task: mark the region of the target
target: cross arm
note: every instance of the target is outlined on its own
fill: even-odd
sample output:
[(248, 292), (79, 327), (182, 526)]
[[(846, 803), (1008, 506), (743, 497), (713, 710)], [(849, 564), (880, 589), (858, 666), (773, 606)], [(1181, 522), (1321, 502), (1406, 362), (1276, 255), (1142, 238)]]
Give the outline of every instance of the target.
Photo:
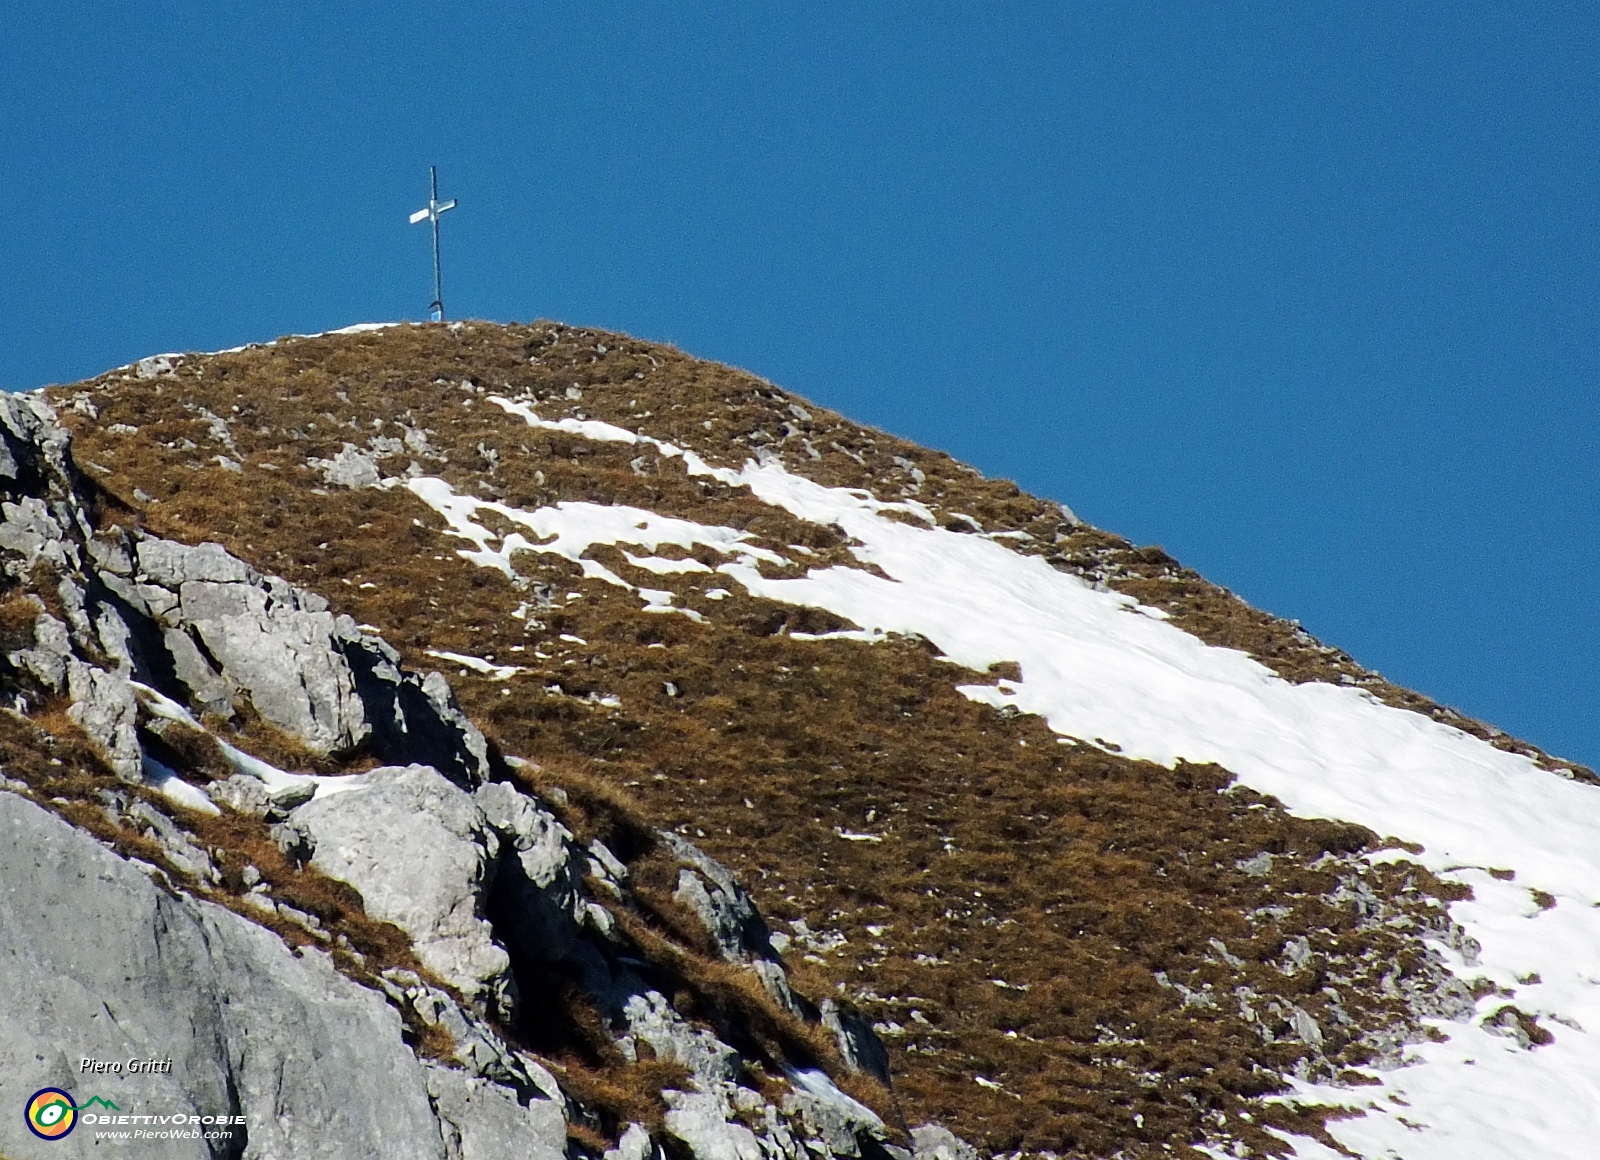
[(428, 206), (415, 212), (410, 216), (409, 221), (413, 224), (428, 220), (436, 220), (442, 213), (457, 207), (457, 202), (455, 198), (444, 202), (431, 201)]

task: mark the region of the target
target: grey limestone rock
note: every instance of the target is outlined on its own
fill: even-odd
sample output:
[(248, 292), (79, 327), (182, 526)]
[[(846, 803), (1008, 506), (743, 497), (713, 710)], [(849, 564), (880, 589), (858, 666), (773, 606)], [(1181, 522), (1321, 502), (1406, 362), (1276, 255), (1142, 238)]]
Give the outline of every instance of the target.
[(920, 1127), (910, 1129), (910, 1141), (918, 1160), (978, 1160), (978, 1150), (948, 1128), (943, 1128), (936, 1123), (926, 1123)]
[[(674, 897), (698, 916), (726, 960), (747, 965), (778, 1004), (799, 1018), (815, 1020), (818, 1010), (793, 992), (772, 941), (769, 929), (746, 890), (730, 871), (684, 838), (667, 830), (659, 836), (682, 864)], [(848, 1036), (831, 1026), (851, 1067), (879, 1074), (878, 1055), (883, 1055), (882, 1074), (887, 1075), (887, 1058), (881, 1043), (864, 1021), (858, 1021), (866, 1031), (854, 1027)], [(852, 1050), (859, 1043), (861, 1051)]]
[(667, 1091), (662, 1093), (669, 1106), (664, 1120), (668, 1131), (689, 1146), (697, 1160), (769, 1160), (760, 1140), (752, 1130), (732, 1120), (730, 1110), (724, 1101), (709, 1093)]
[[(310, 779), (271, 790), (252, 773), (237, 773), (229, 777), (212, 781), (203, 787), (203, 792), (217, 805), (248, 817), (263, 818), (271, 822), (284, 822), (293, 810), (311, 800), (317, 789), (316, 783)], [(299, 827), (306, 845), (308, 857), (314, 841), (309, 833)]]
[(411, 936), (420, 961), (478, 1003), (497, 1009), (508, 1005), (509, 957), (494, 941), (490, 925), (483, 917), (484, 895), (498, 855), (499, 840), (472, 797), (427, 765), (382, 768), (348, 779), (351, 787), (323, 793), (291, 813), (290, 822), (308, 831), (316, 845), (311, 864), (323, 873), (353, 886), (362, 894), (369, 916), (393, 923)]
[(690, 1090), (662, 1092), (668, 1107), (664, 1122), (669, 1133), (687, 1145), (697, 1160), (767, 1160), (821, 1157), (859, 1157), (888, 1152), (886, 1127), (874, 1113), (842, 1092), (819, 1071), (788, 1072), (792, 1091), (782, 1099), (782, 1112), (756, 1092), (734, 1083), (695, 1077)]
[(126, 534), (115, 527), (108, 532), (91, 537), (86, 543), (90, 558), (96, 568), (102, 572), (120, 578), (130, 577), (134, 571), (131, 550)]
[(820, 1005), (821, 1021), (825, 1029), (833, 1033), (841, 1054), (852, 1069), (869, 1073), (886, 1083), (890, 1081), (889, 1058), (886, 1048), (873, 1029), (870, 1020), (851, 1007), (842, 1005), (832, 998), (825, 998)]
[(268, 827), (268, 832), (288, 861), (298, 867), (312, 861), (316, 848), (316, 839), (308, 826), (292, 817)]
[[(15, 575), (24, 575), (41, 554), (61, 553), (56, 559), (70, 559), (74, 553), (64, 540), (70, 528), (86, 538), (90, 529), (76, 501), (76, 471), (69, 461), (70, 436), (47, 403), (38, 394), (0, 394), (0, 478), (10, 483), (0, 487), (13, 498), (0, 506), (5, 518), (0, 529), (0, 546), (25, 555), (25, 566), (14, 570)], [(61, 546), (51, 549), (50, 540)]]
[[(422, 1066), (402, 1041), (400, 1019), (382, 997), (343, 978), (317, 952), (291, 953), (275, 935), (223, 909), (157, 888), (147, 875), (49, 813), (13, 794), (0, 792), (0, 987), (9, 999), (0, 1009), (0, 1104), (16, 1108), (38, 1087), (62, 1086), (81, 1101), (98, 1094), (131, 1114), (243, 1115), (247, 1121), (231, 1150), (209, 1153), (203, 1141), (170, 1141), (164, 1157), (304, 1157), (334, 1155), (351, 1160), (445, 1160), (444, 1139), (431, 1109)], [(78, 1064), (83, 1059), (172, 1058), (170, 1073), (82, 1076)], [(0, 1154), (19, 1157), (36, 1154), (21, 1115), (0, 1116)], [(49, 1147), (52, 1157), (98, 1156), (92, 1131), (81, 1129)]]
[(663, 830), (659, 836), (682, 864), (675, 898), (698, 915), (726, 959), (736, 962), (746, 962), (753, 958), (772, 958), (773, 954), (768, 929), (749, 896), (730, 871), (675, 833)]
[(715, 1089), (719, 1084), (737, 1080), (740, 1068), (739, 1054), (712, 1033), (685, 1021), (659, 992), (652, 990), (629, 997), (624, 1010), (628, 1033), (619, 1044), (630, 1058), (638, 1052), (634, 1041), (646, 1042), (657, 1057), (679, 1063), (686, 1067), (704, 1089)]
[(379, 486), (381, 476), (375, 455), (349, 443), (345, 443), (340, 451), (331, 459), (311, 458), (306, 461), (310, 466), (319, 470), (327, 482), (336, 486), (358, 488)]
[(861, 1156), (860, 1141), (866, 1137), (880, 1142), (886, 1134), (884, 1124), (875, 1113), (837, 1088), (823, 1073), (815, 1071), (790, 1071), (791, 1093), (785, 1100), (800, 1116), (810, 1134), (820, 1139), (835, 1156)]
[(358, 694), (365, 705), (374, 751), (391, 759), (419, 762), (433, 766), (459, 785), (470, 788), (484, 781), (490, 773), (487, 741), (459, 709), (447, 680), (435, 671), (423, 676), (401, 669), (399, 654), (381, 638), (362, 633), (346, 617), (336, 623), (336, 644), (352, 672)]
[(72, 656), (72, 643), (68, 627), (58, 619), (44, 611), (43, 605), (35, 595), (32, 600), (39, 605), (39, 614), (34, 623), (34, 644), (30, 647), (12, 652), (7, 659), (14, 667), (31, 675), (43, 688), (52, 692), (60, 692), (65, 686), (68, 662)]
[(817, 1015), (816, 1008), (794, 992), (789, 983), (787, 974), (782, 964), (774, 959), (756, 959), (749, 964), (749, 968), (762, 983), (765, 990), (782, 1008), (798, 1018), (810, 1020)]
[(280, 581), (267, 580), (216, 544), (189, 546), (147, 537), (136, 544), (140, 584), (177, 594), (179, 602), (165, 614), (169, 627), (193, 632), (192, 645), (169, 631), (167, 639), (178, 675), (204, 703), (216, 702), (223, 696), (219, 678), (246, 691), (259, 714), (273, 725), (322, 753), (351, 749), (370, 732), (351, 668), (334, 645), (335, 620), (324, 601)]
[[(93, 631), (103, 652), (115, 663), (116, 671), (125, 676), (131, 676), (134, 668), (134, 658), (131, 646), (133, 634), (125, 620), (117, 609), (101, 603), (96, 609), (93, 624)], [(87, 610), (84, 619), (88, 620)]]
[(132, 824), (161, 845), (166, 856), (179, 870), (213, 882), (220, 881), (220, 875), (207, 852), (195, 843), (167, 817), (142, 800), (136, 800), (123, 811), (121, 821)]
[(18, 458), (18, 452), (30, 442), (24, 430), (19, 430), (14, 411), (14, 403), (8, 394), (3, 409), (0, 413), (0, 477), (15, 480), (19, 477), (21, 465)]
[(25, 496), (16, 502), (6, 501), (0, 504), (0, 547), (20, 557), (10, 566), (14, 575), (27, 575), (41, 559), (63, 570), (71, 565), (64, 542), (63, 532), (48, 504), (34, 496)]
[(536, 799), (518, 791), (508, 783), (495, 782), (482, 785), (473, 795), (486, 820), (513, 850), (523, 872), (531, 883), (541, 889), (559, 888), (565, 896), (575, 899), (579, 888), (571, 866), (570, 845), (573, 841), (572, 833)]
[(979, 1160), (976, 1149), (942, 1126), (935, 1124), (925, 1124), (911, 1130), (915, 1160)]
[(134, 365), (135, 378), (148, 379), (170, 375), (178, 362), (182, 361), (182, 355), (158, 355), (140, 359)]
[(594, 911), (605, 912), (587, 898), (582, 880), (583, 864), (574, 835), (538, 800), (503, 782), (485, 784), (475, 791), (475, 799), (502, 841), (502, 861), (495, 883), (495, 903), (500, 915), (501, 934), (513, 952), (538, 963), (570, 962), (580, 966), (589, 987), (603, 993), (606, 1009), (617, 1016), (630, 990), (616, 987), (609, 966), (586, 938), (584, 929), (597, 927), (591, 918)]
[(630, 1123), (618, 1139), (616, 1146), (605, 1153), (604, 1160), (650, 1160), (656, 1153), (656, 1149), (647, 1130), (639, 1123)]
[(316, 792), (316, 783), (307, 781), (282, 787), (271, 792), (269, 815), (276, 813), (287, 813), (311, 800)]
[(176, 594), (155, 584), (145, 582), (125, 583), (119, 587), (110, 582), (106, 581), (117, 593), (132, 593), (127, 599), (131, 602), (135, 597), (144, 610), (164, 623), (169, 619), (178, 606), (180, 600)]
[(615, 897), (621, 899), (624, 892), (623, 883), (628, 879), (629, 873), (626, 867), (611, 851), (604, 843), (596, 839), (587, 843), (589, 870), (590, 875)]
[(148, 582), (177, 593), (186, 582), (206, 582), (222, 584), (253, 584), (260, 579), (259, 574), (229, 553), (220, 545), (212, 543), (191, 546), (148, 536), (136, 544), (137, 567)]
[(1292, 1008), (1290, 1023), (1296, 1034), (1304, 1043), (1316, 1050), (1320, 1051), (1324, 1039), (1322, 1031), (1316, 1019), (1302, 1008), (1296, 1005)]
[(457, 1004), (448, 993), (423, 981), (416, 973), (392, 967), (381, 974), (378, 985), (398, 1008), (409, 1008), (425, 1025), (443, 1027), (453, 1044), (453, 1058), (471, 1077), (486, 1078), (516, 1094), (522, 1103), (535, 1099), (553, 1101), (564, 1110), (566, 1100), (554, 1076), (530, 1055), (512, 1048), (481, 1017)]
[(55, 412), (39, 393), (23, 394), (7, 394), (0, 402), (0, 432), (8, 446), (7, 462), (11, 467), (0, 471), (6, 478), (21, 479), (30, 468), (41, 473), (49, 473), (64, 481), (73, 473), (68, 464), (69, 433), (60, 424)]
[(124, 780), (135, 781), (141, 777), (142, 753), (136, 733), (137, 705), (131, 680), (126, 673), (105, 671), (74, 658), (67, 661), (67, 684), (72, 703), (67, 714), (90, 737), (100, 745), (114, 771)]
[(381, 639), (360, 630), (348, 616), (334, 616), (324, 598), (262, 575), (215, 544), (184, 545), (142, 536), (133, 547), (137, 570), (131, 580), (109, 572), (99, 579), (132, 613), (148, 615), (160, 622), (141, 637), (136, 625), (130, 635), (147, 641), (144, 652), (162, 654), (135, 659), (134, 667), (160, 685), (160, 674), (170, 674), (170, 693), (224, 718), (232, 715), (234, 697), (242, 693), (266, 721), (319, 752), (342, 752), (364, 743), (380, 755), (428, 763), (463, 785), (477, 784), (489, 773), (488, 748), (482, 735), (459, 710), (447, 682), (436, 674), (419, 675), (402, 670), (397, 653)]
[(459, 1071), (429, 1064), (425, 1069), (427, 1089), (439, 1122), (448, 1160), (566, 1160), (566, 1119), (562, 1106), (554, 1100), (536, 1097), (523, 1105), (511, 1090)]

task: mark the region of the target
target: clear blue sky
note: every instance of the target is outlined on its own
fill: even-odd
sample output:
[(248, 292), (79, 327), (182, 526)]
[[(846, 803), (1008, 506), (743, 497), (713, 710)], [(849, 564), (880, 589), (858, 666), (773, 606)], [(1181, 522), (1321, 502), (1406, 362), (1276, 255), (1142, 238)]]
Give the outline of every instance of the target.
[(155, 351), (216, 348), (364, 320), (423, 317), (431, 294), (426, 229), (405, 219), (425, 198), (428, 163), (462, 207), (445, 220), (446, 298), (452, 314), (504, 320), (546, 317), (627, 331), (751, 369), (830, 406), (1006, 475), (1141, 543), (1155, 542), (1263, 608), (1291, 617), (1390, 676), (1573, 758), (1600, 766), (1600, 465), (1600, 194), (1600, 26), (1590, 5), (991, 4), (95, 3), (60, 0), (8, 12), (1, 49), (0, 386), (69, 381)]

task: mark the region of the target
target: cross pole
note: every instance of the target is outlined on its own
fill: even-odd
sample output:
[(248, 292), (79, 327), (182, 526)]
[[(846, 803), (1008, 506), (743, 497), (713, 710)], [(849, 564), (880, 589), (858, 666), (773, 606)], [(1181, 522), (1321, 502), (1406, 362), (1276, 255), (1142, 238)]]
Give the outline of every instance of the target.
[(437, 169), (430, 165), (431, 194), (428, 206), (412, 214), (409, 220), (413, 224), (426, 220), (431, 222), (435, 281), (435, 297), (430, 308), (430, 316), (433, 321), (444, 321), (440, 252), (439, 219), (441, 215), (457, 206), (456, 198), (441, 203), (438, 196)]

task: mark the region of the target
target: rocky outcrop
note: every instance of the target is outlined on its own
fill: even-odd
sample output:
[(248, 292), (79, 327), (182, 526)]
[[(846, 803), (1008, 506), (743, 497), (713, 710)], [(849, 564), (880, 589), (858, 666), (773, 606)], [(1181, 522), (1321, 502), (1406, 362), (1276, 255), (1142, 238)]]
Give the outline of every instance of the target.
[[(0, 790), (0, 984), (12, 999), (0, 1013), (0, 1101), (50, 1085), (111, 1100), (126, 1112), (244, 1117), (227, 1142), (175, 1141), (165, 1155), (225, 1157), (369, 1156), (485, 1160), (566, 1155), (568, 1105), (550, 1072), (502, 1034), (552, 997), (518, 982), (554, 973), (577, 984), (606, 1023), (622, 1058), (674, 1061), (688, 1072), (681, 1090), (664, 1092), (666, 1129), (700, 1159), (859, 1156), (885, 1146), (885, 1125), (818, 1070), (764, 1061), (789, 1077), (792, 1091), (776, 1101), (746, 1085), (739, 1028), (688, 1019), (667, 998), (675, 984), (639, 957), (618, 922), (642, 914), (625, 866), (600, 841), (581, 842), (540, 799), (513, 784), (440, 675), (406, 672), (393, 648), (315, 595), (257, 571), (215, 544), (182, 545), (142, 533), (95, 532), (93, 496), (72, 465), (65, 433), (38, 399), (0, 395), (0, 568), (10, 580), (0, 687), (20, 712), (61, 704), (117, 775), (94, 798), (113, 829), (154, 843), (165, 870), (126, 859), (19, 794)], [(200, 897), (224, 888), (221, 852), (134, 786), (152, 787), (188, 810), (246, 818), (278, 843), (291, 865), (356, 888), (368, 917), (407, 934), (423, 973), (371, 964), (356, 982), (319, 949), (334, 937), (315, 916), (273, 900), (252, 866), (236, 912)], [(702, 920), (724, 959), (753, 971), (783, 1011), (833, 1030), (852, 1066), (864, 1066), (844, 1015), (796, 996), (749, 895), (726, 869), (674, 834), (657, 835), (681, 865), (676, 899)], [(321, 778), (279, 770), (205, 733), (205, 724), (245, 716), (245, 709), (309, 750), (326, 755), (370, 753), (389, 764), (352, 777)], [(81, 1059), (170, 1058), (171, 1070), (82, 1077)], [(295, 951), (244, 911), (296, 924), (316, 941)], [(620, 1135), (618, 1160), (639, 1160), (660, 1150), (637, 1125)], [(407, 1043), (417, 1027), (438, 1031), (447, 1059), (420, 1059)], [(185, 781), (184, 747), (201, 738), (205, 792)], [(0, 1120), (0, 1154), (26, 1155), (22, 1124)], [(85, 1129), (51, 1154), (87, 1155), (95, 1137)]]
[(916, 1160), (978, 1160), (978, 1154), (976, 1150), (947, 1129), (936, 1125), (925, 1125), (912, 1130), (911, 1134)]
[(261, 716), (284, 732), (323, 752), (352, 749), (364, 739), (369, 730), (350, 668), (331, 645), (336, 633), (342, 640), (357, 636), (353, 626), (330, 614), (326, 601), (273, 578), (265, 578), (215, 544), (189, 546), (147, 537), (134, 543), (132, 576), (112, 579), (124, 601), (157, 617), (180, 678), (198, 700), (220, 716), (229, 714), (232, 689), (244, 690)]
[[(289, 815), (314, 841), (313, 867), (360, 890), (372, 915), (393, 922), (408, 933), (422, 963), (461, 991), (475, 1011), (492, 1013), (512, 1026), (531, 1013), (520, 1008), (519, 993), (534, 1006), (550, 1001), (548, 995), (516, 985), (516, 973), (545, 967), (576, 978), (617, 1035), (617, 1047), (628, 1060), (651, 1058), (679, 1063), (691, 1076), (688, 1090), (667, 1093), (666, 1127), (698, 1156), (801, 1156), (809, 1142), (837, 1155), (859, 1156), (862, 1139), (883, 1140), (887, 1129), (873, 1112), (842, 1094), (821, 1071), (798, 1072), (793, 1096), (776, 1106), (740, 1083), (744, 1060), (715, 1030), (681, 1016), (617, 932), (611, 912), (588, 896), (583, 875), (627, 906), (626, 869), (598, 842), (586, 847), (539, 801), (505, 782), (488, 783), (470, 794), (425, 765), (374, 770), (341, 783), (336, 793), (322, 793)], [(724, 869), (688, 843), (662, 834), (662, 840), (715, 884), (723, 904), (740, 905), (753, 932), (766, 930), (743, 890)], [(743, 1113), (770, 1109), (760, 1134), (738, 1122)], [(413, 988), (406, 1000), (447, 1006), (445, 997)], [(776, 959), (766, 959), (785, 996), (798, 1004)]]
[(229, 717), (234, 700), (244, 696), (263, 719), (318, 753), (340, 753), (366, 745), (385, 758), (405, 754), (424, 760), (463, 782), (477, 782), (487, 773), (487, 752), (481, 734), (459, 712), (442, 677), (401, 673), (398, 654), (377, 636), (362, 632), (348, 616), (334, 616), (324, 598), (261, 574), (213, 544), (189, 546), (141, 536), (125, 552), (121, 544), (102, 545), (100, 579), (129, 610), (158, 624), (164, 655), (138, 657), (140, 670), (156, 682), (169, 671), (186, 698), (210, 714)]
[(451, 1069), (429, 1065), (425, 1070), (428, 1093), (440, 1124), (447, 1160), (565, 1160), (566, 1118), (559, 1102), (535, 1099), (523, 1104), (504, 1086)]
[[(0, 791), (0, 894), (7, 919), (0, 926), (0, 985), (8, 996), (0, 1039), (0, 1102), (17, 1109), (40, 1086), (64, 1087), (81, 1103), (96, 1095), (132, 1115), (244, 1116), (233, 1140), (212, 1151), (203, 1140), (169, 1141), (163, 1156), (337, 1156), (348, 1158), (439, 1160), (459, 1156), (557, 1155), (564, 1146), (564, 1123), (554, 1102), (510, 1109), (503, 1090), (492, 1095), (459, 1074), (443, 1077), (424, 1067), (402, 1040), (400, 1019), (381, 994), (349, 982), (312, 949), (295, 955), (275, 935), (220, 907), (160, 888), (145, 873), (33, 803)], [(433, 1106), (449, 1111), (451, 1125), (488, 1108), (504, 1123), (519, 1119), (526, 1150), (496, 1152), (448, 1142)], [(84, 1060), (172, 1059), (170, 1072), (84, 1075)], [(0, 1117), (0, 1155), (31, 1155), (35, 1145), (19, 1115)], [(51, 1149), (54, 1156), (99, 1155), (87, 1124)]]
[(887, 1084), (890, 1080), (888, 1053), (867, 1018), (830, 997), (816, 1007), (792, 990), (767, 926), (748, 893), (731, 872), (681, 836), (664, 830), (659, 837), (681, 864), (674, 899), (698, 916), (726, 961), (742, 964), (758, 977), (775, 1002), (798, 1017), (820, 1023), (833, 1034), (843, 1060), (854, 1071), (867, 1072)]
[(731, 872), (679, 835), (663, 831), (661, 839), (681, 863), (675, 898), (698, 916), (726, 959), (737, 962), (776, 958), (767, 927), (749, 896)]
[(486, 889), (499, 855), (499, 839), (472, 798), (430, 766), (414, 764), (406, 767), (385, 767), (345, 780), (337, 793), (324, 793), (293, 811), (289, 818), (312, 837), (312, 865), (322, 873), (358, 888), (369, 916), (396, 924), (410, 936), (421, 963), (460, 991), (477, 1009), (510, 1014), (510, 961), (482, 914)]

